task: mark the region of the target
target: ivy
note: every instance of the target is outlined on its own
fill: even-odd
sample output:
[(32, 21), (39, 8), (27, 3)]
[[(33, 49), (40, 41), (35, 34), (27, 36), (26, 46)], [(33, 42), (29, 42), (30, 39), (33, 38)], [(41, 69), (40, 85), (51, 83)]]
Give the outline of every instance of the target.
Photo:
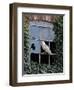
[(29, 60), (29, 18), (30, 17), (26, 16), (24, 18), (24, 58), (25, 62), (28, 62)]
[(58, 16), (55, 20), (54, 26), (54, 30), (56, 35), (54, 40), (56, 44), (56, 52), (55, 50), (56, 54), (56, 55), (54, 59), (55, 59), (55, 64), (57, 64), (57, 68), (61, 71), (63, 71), (63, 16)]

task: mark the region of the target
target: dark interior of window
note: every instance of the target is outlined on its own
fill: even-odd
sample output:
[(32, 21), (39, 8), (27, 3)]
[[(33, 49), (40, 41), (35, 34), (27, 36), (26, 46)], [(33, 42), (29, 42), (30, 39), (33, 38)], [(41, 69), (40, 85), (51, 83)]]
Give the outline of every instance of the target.
[(39, 54), (33, 53), (32, 52), (30, 57), (32, 61), (39, 63)]

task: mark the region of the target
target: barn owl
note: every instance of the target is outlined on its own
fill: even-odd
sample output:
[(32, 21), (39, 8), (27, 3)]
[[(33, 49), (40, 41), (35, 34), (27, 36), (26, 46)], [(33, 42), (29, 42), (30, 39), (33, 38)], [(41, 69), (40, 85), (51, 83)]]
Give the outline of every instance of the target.
[(50, 55), (55, 55), (55, 53), (52, 53), (50, 49), (45, 43), (46, 42), (42, 41), (41, 42), (42, 49)]

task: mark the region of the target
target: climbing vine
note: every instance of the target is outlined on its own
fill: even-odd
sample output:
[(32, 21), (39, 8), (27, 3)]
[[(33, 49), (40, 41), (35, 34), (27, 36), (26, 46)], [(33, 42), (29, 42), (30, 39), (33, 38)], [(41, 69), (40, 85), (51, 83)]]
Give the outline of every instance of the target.
[(58, 16), (55, 18), (54, 29), (55, 33), (55, 37), (54, 41), (56, 44), (56, 50), (55, 53), (56, 51), (56, 56), (54, 57), (55, 61), (55, 63), (57, 67), (58, 72), (62, 72), (63, 70), (63, 16)]
[(24, 18), (24, 58), (25, 62), (27, 62), (29, 58), (29, 18), (30, 17), (26, 16)]

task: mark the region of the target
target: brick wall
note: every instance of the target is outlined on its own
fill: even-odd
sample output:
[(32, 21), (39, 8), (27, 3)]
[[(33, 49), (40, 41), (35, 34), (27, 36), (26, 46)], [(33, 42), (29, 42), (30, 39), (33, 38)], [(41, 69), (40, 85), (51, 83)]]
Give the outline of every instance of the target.
[(32, 22), (32, 20), (35, 21), (35, 20), (38, 21), (42, 21), (51, 22), (55, 22), (55, 20), (56, 16), (54, 15), (35, 15), (31, 14), (33, 15), (26, 15), (30, 17), (29, 18)]

